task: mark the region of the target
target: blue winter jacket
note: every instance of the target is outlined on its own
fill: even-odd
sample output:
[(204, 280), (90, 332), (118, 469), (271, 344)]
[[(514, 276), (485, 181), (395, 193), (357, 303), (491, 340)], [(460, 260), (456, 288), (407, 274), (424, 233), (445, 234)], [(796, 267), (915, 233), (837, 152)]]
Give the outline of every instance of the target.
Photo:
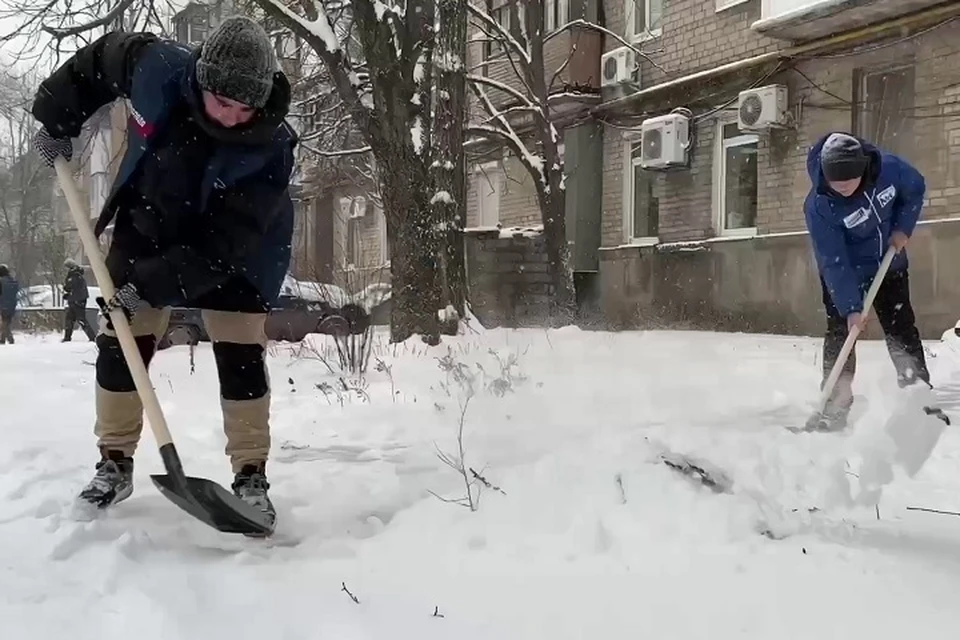
[(11, 315), (16, 311), (19, 288), (19, 283), (13, 276), (5, 275), (0, 278), (0, 312), (4, 315)]
[[(873, 279), (888, 247), (891, 233), (899, 230), (911, 237), (919, 218), (925, 193), (925, 180), (917, 170), (902, 158), (882, 151), (865, 140), (858, 138), (869, 156), (870, 162), (862, 187), (850, 197), (844, 197), (830, 189), (821, 171), (820, 150), (830, 134), (826, 134), (809, 150), (807, 158), (807, 169), (813, 186), (805, 199), (804, 212), (818, 268), (834, 304), (842, 316), (863, 310), (862, 298)], [(907, 269), (908, 263), (905, 249), (895, 257), (890, 266), (890, 273)]]
[[(110, 267), (132, 265), (142, 297), (156, 306), (185, 304), (218, 286), (235, 272), (243, 275), (269, 304), (276, 301), (290, 262), (294, 213), (289, 183), (294, 167), (294, 149), (299, 139), (284, 118), (290, 105), (290, 85), (282, 72), (276, 72), (271, 97), (252, 124), (219, 134), (230, 139), (216, 142), (205, 174), (197, 177), (199, 196), (195, 209), (206, 218), (206, 235), (163, 247), (159, 255), (140, 255), (136, 249), (128, 251), (122, 239), (115, 234), (107, 260)], [(111, 32), (82, 48), (40, 84), (32, 109), (33, 115), (56, 137), (77, 137), (89, 116), (116, 99), (128, 99), (130, 113), (127, 130), (127, 147), (112, 188), (95, 226), (95, 235), (101, 235), (115, 218), (125, 214), (117, 199), (123, 188), (135, 180), (141, 162), (163, 138), (166, 125), (182, 105), (199, 107), (200, 93), (194, 70), (199, 52), (148, 33)], [(137, 229), (149, 244), (161, 236), (175, 235), (176, 221), (159, 216), (152, 223), (164, 231)], [(121, 270), (111, 268), (111, 275), (116, 282)], [(212, 211), (212, 202), (220, 204)]]

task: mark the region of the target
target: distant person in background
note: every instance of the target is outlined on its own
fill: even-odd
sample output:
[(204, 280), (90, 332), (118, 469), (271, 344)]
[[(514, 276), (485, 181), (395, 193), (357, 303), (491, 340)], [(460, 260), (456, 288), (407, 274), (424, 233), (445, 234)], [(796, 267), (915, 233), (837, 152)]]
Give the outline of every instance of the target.
[(0, 264), (0, 344), (13, 343), (12, 324), (16, 313), (19, 290), (19, 283), (10, 272), (9, 267), (5, 264)]
[(96, 332), (91, 326), (86, 316), (86, 305), (88, 298), (88, 287), (82, 267), (73, 260), (68, 258), (63, 264), (67, 271), (63, 289), (65, 305), (65, 320), (63, 342), (71, 341), (75, 323), (79, 325), (91, 342), (95, 341)]

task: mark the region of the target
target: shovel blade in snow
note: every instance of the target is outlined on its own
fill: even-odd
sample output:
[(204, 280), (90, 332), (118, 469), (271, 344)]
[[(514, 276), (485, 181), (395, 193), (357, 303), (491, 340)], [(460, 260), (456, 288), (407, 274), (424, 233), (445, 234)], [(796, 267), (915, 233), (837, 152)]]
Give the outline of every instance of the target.
[(190, 515), (219, 531), (225, 533), (235, 533), (250, 536), (268, 536), (273, 533), (273, 524), (268, 515), (244, 502), (238, 497), (212, 481), (193, 477), (180, 477), (156, 474), (150, 478), (163, 495)]

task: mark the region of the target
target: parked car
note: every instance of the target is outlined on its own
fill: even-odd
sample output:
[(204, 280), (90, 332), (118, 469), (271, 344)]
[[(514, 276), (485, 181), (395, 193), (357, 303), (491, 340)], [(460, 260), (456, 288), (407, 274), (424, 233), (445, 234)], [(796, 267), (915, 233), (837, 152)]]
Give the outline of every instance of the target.
[[(298, 342), (313, 333), (341, 336), (364, 333), (370, 324), (370, 317), (362, 307), (351, 302), (338, 307), (324, 300), (309, 300), (285, 289), (272, 311), (268, 313), (265, 325), (265, 332), (269, 340), (277, 341)], [(196, 344), (210, 340), (202, 321), (201, 310), (177, 307), (172, 309), (167, 331), (158, 344), (158, 349), (164, 349), (174, 345)]]

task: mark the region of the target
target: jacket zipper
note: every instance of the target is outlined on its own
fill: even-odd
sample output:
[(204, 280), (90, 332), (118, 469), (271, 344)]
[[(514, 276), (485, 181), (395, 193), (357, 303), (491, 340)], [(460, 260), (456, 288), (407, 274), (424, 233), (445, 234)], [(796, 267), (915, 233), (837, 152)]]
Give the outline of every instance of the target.
[[(864, 195), (867, 199), (871, 209), (878, 222), (878, 243), (879, 247), (878, 256), (878, 265), (880, 264), (884, 252), (883, 247), (882, 224), (882, 220), (871, 196), (864, 192)], [(876, 198), (876, 189), (874, 188), (872, 196)]]

